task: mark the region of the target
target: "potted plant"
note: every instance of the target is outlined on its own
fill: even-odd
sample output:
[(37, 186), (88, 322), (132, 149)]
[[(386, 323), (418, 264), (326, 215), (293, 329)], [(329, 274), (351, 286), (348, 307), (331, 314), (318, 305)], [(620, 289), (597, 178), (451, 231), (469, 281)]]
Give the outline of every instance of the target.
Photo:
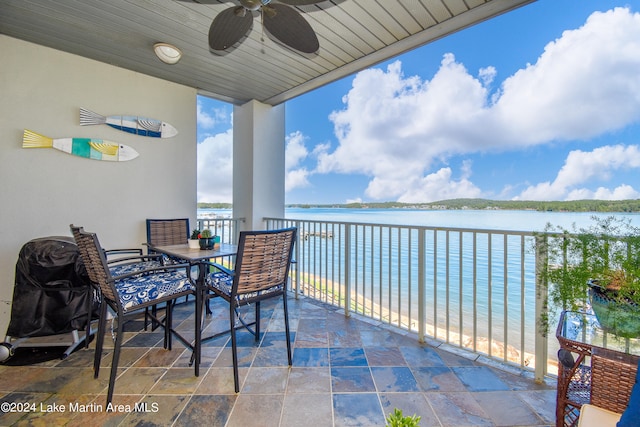
[(386, 419), (387, 422), (386, 427), (418, 427), (421, 417), (414, 414), (413, 416), (404, 416), (402, 410), (395, 408), (393, 413), (390, 413)]
[[(593, 217), (594, 224), (586, 228), (578, 228), (574, 225), (571, 231), (548, 224), (545, 230), (545, 239), (547, 247), (548, 263), (543, 273), (548, 289), (549, 306), (565, 310), (592, 309), (603, 329), (622, 337), (640, 337), (640, 228), (633, 226), (629, 220), (612, 216), (605, 218)], [(548, 326), (548, 317), (542, 319), (544, 326)]]
[(199, 244), (199, 240), (200, 230), (196, 229), (195, 228), (192, 232), (190, 237), (188, 241), (189, 248), (193, 249), (197, 249), (200, 247)]
[(199, 236), (199, 245), (201, 250), (212, 249), (213, 249), (214, 243), (214, 239), (210, 229), (205, 229), (203, 230), (202, 230)]

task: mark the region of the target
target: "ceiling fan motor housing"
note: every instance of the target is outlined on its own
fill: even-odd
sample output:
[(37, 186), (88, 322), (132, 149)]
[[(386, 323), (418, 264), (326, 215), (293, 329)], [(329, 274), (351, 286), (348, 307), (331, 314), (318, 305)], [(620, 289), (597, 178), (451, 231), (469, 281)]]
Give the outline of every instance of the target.
[(258, 10), (261, 6), (269, 4), (272, 0), (239, 0), (241, 5), (245, 8), (249, 10), (254, 11)]

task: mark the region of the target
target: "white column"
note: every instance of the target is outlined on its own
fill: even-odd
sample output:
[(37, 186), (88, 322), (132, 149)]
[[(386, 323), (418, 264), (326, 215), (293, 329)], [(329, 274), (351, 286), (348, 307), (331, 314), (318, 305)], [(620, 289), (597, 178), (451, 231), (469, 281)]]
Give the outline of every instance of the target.
[(245, 218), (244, 230), (264, 229), (263, 217), (284, 217), (285, 142), (285, 112), (284, 103), (273, 107), (254, 100), (240, 106), (234, 106), (233, 131), (233, 216), (237, 218)]

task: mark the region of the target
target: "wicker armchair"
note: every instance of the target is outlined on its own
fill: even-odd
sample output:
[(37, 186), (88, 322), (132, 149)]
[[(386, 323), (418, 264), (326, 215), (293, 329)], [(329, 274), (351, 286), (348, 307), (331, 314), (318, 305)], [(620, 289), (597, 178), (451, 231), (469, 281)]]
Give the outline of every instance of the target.
[[(104, 250), (105, 255), (110, 272), (112, 276), (118, 276), (140, 270), (159, 267), (164, 264), (161, 256), (157, 254), (150, 254), (144, 255), (142, 249), (136, 248), (128, 248), (126, 249), (118, 249)], [(85, 333), (87, 337), (93, 334), (91, 322), (88, 320)], [(99, 301), (100, 289), (95, 285), (93, 285), (93, 290), (96, 294), (94, 300)], [(94, 301), (89, 299), (87, 308), (89, 313), (93, 312), (93, 305)], [(145, 316), (144, 330), (146, 330), (149, 316)], [(88, 348), (89, 344), (89, 340), (85, 340), (85, 347)]]
[(635, 383), (636, 375), (640, 356), (599, 348), (594, 348), (591, 357), (592, 373), (591, 404), (619, 413), (623, 413), (628, 404), (632, 389)]
[(109, 306), (118, 318), (107, 397), (108, 405), (112, 400), (123, 336), (123, 326), (129, 315), (136, 314), (139, 310), (165, 302), (165, 319), (154, 319), (159, 325), (164, 327), (164, 347), (171, 350), (172, 302), (177, 298), (195, 293), (195, 286), (191, 278), (188, 264), (164, 266), (141, 270), (137, 269), (125, 274), (116, 276), (112, 275), (103, 250), (95, 233), (85, 232), (82, 228), (71, 225), (70, 227), (91, 282), (100, 289), (102, 300), (100, 312), (94, 360), (94, 377), (98, 378)]
[[(187, 244), (190, 234), (190, 225), (189, 218), (171, 218), (169, 219), (146, 219), (146, 225), (147, 245), (153, 245), (157, 246), (172, 245)], [(162, 255), (162, 262), (165, 264), (184, 262), (181, 260), (173, 259)], [(157, 307), (152, 305), (151, 310), (154, 317), (157, 312)], [(158, 324), (152, 321), (152, 328), (154, 331)], [(189, 301), (187, 296), (184, 301)], [(150, 249), (149, 254), (153, 253)]]
[[(280, 230), (240, 232), (238, 250), (234, 270), (231, 271), (221, 266), (214, 264), (219, 271), (210, 274), (207, 281), (207, 287), (215, 296), (219, 296), (229, 303), (230, 328), (233, 358), (235, 392), (239, 392), (238, 358), (237, 353), (236, 330), (236, 317), (247, 330), (254, 335), (257, 342), (260, 337), (260, 302), (269, 298), (282, 297), (284, 314), (288, 362), (291, 367), (292, 361), (287, 302), (287, 284), (294, 243), (296, 239), (297, 228), (289, 228)], [(255, 304), (255, 318), (253, 322), (248, 322), (238, 315), (238, 308), (249, 304)]]
[(582, 405), (578, 426), (583, 427), (592, 426), (605, 427), (609, 425), (614, 426), (627, 407), (635, 381), (640, 357), (615, 351), (594, 347), (591, 356), (591, 394), (590, 405)]
[(189, 218), (177, 218), (175, 219), (146, 219), (147, 239), (147, 244), (159, 246), (168, 245), (187, 244), (190, 232)]

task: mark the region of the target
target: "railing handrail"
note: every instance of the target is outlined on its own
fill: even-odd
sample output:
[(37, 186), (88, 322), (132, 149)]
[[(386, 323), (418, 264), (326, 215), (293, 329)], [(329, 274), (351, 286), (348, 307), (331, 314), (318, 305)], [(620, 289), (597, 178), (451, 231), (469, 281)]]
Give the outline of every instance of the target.
[(495, 234), (509, 234), (526, 236), (547, 235), (553, 235), (559, 233), (549, 232), (542, 232), (500, 229), (479, 229), (464, 227), (452, 227), (436, 226), (416, 225), (406, 224), (384, 223), (356, 222), (348, 221), (331, 221), (308, 219), (282, 218), (269, 217), (265, 217), (264, 220), (267, 223), (271, 221), (305, 222), (318, 222), (332, 224), (363, 226), (375, 226), (419, 229), (445, 231), (468, 232), (485, 232)]

